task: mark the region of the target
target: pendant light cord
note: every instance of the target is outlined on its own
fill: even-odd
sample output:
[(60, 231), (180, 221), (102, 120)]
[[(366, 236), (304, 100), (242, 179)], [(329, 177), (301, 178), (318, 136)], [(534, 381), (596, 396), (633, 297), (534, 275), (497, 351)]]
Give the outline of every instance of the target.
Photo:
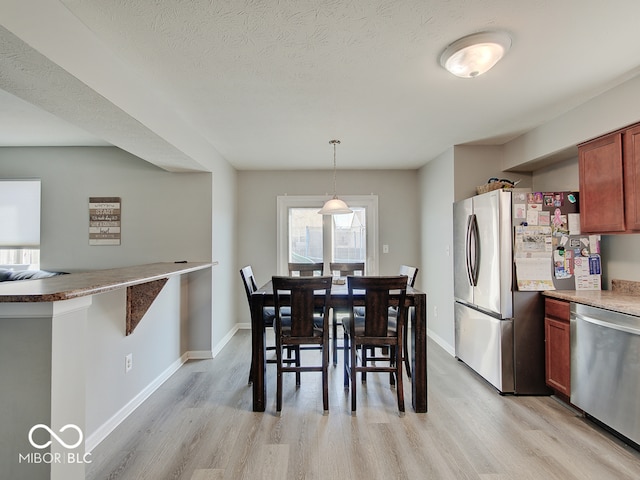
[(333, 176), (334, 190), (334, 194), (333, 198), (337, 198), (337, 192), (336, 171), (336, 144), (340, 144), (340, 140), (331, 140), (329, 143), (333, 145), (334, 152), (333, 161)]

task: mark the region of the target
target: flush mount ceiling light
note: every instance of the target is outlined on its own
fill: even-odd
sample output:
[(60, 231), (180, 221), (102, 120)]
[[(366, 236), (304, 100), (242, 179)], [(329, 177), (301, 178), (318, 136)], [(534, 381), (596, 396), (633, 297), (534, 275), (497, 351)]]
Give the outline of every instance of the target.
[(339, 140), (331, 140), (329, 143), (333, 145), (334, 154), (333, 157), (333, 175), (334, 193), (333, 198), (327, 201), (318, 213), (324, 215), (331, 215), (352, 213), (353, 211), (348, 207), (346, 203), (337, 197), (336, 188), (336, 145), (341, 143)]
[(506, 33), (500, 32), (481, 32), (464, 37), (454, 42), (448, 46), (440, 56), (440, 64), (452, 74), (464, 78), (473, 78), (486, 72), (492, 68), (507, 52), (511, 45), (511, 38)]

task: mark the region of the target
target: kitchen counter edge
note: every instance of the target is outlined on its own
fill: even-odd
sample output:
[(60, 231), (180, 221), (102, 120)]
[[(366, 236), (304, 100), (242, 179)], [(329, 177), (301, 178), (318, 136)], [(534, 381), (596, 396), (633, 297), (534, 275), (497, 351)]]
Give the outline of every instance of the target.
[(572, 290), (548, 290), (541, 292), (544, 296), (605, 309), (617, 312), (636, 316), (640, 316), (640, 296), (631, 294), (605, 290), (594, 291)]
[(25, 303), (61, 301), (91, 295), (102, 293), (117, 289), (145, 283), (175, 275), (186, 274), (215, 266), (219, 262), (194, 262), (178, 263), (163, 262), (158, 263), (66, 274), (42, 279), (0, 282), (0, 303)]

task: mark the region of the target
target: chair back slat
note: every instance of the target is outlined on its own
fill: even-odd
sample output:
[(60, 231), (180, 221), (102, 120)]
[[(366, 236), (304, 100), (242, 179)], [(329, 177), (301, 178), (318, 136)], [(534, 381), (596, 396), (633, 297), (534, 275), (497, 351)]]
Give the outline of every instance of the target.
[(346, 277), (352, 275), (358, 275), (363, 276), (365, 273), (365, 262), (348, 263), (330, 262), (330, 271), (332, 275), (336, 272), (339, 272), (339, 276)]
[[(389, 327), (389, 307), (404, 306), (406, 294), (407, 276), (379, 277), (365, 277), (347, 276), (349, 310), (350, 316), (354, 316), (354, 306), (363, 305), (365, 318), (364, 327), (364, 337), (387, 337)], [(404, 321), (404, 308), (399, 308), (398, 322)], [(364, 301), (357, 298), (364, 293)]]
[(299, 263), (289, 262), (288, 265), (289, 276), (298, 276), (302, 277), (317, 276), (322, 276), (324, 268), (324, 263)]
[(251, 266), (244, 266), (240, 271), (248, 301), (250, 302), (251, 298), (251, 294), (258, 290), (254, 275)]
[(316, 314), (318, 306), (326, 306), (323, 310), (323, 324), (325, 328), (328, 323), (328, 306), (331, 293), (332, 277), (290, 277), (274, 276), (272, 280), (274, 295), (274, 301), (276, 313), (276, 322), (282, 322), (282, 307), (289, 306), (291, 310), (291, 325), (290, 330), (287, 329), (286, 335), (294, 337), (313, 337), (317, 319)]
[(399, 271), (399, 275), (406, 275), (408, 278), (408, 286), (413, 287), (415, 286), (415, 283), (419, 269), (417, 267), (402, 265)]

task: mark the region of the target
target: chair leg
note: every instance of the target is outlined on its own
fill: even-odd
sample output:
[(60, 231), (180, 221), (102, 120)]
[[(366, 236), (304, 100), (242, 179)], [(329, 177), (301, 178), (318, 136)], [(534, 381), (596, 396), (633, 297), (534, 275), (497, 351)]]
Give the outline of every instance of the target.
[[(396, 352), (402, 352), (401, 348), (396, 348), (396, 346), (389, 346), (389, 354), (390, 366), (396, 366), (397, 361)], [(395, 372), (390, 372), (390, 386), (393, 387), (396, 385), (396, 376)], [(402, 361), (400, 356), (400, 360), (399, 361), (402, 369)]]
[[(367, 347), (363, 345), (361, 348), (361, 362), (362, 366), (366, 367), (368, 364), (368, 357), (367, 355), (368, 347)], [(366, 384), (367, 379), (367, 375), (366, 371), (362, 371), (361, 374), (361, 383)]]
[(403, 380), (403, 376), (402, 353), (402, 349), (399, 344), (395, 350), (396, 369), (397, 393), (398, 407), (400, 416), (404, 416), (405, 412), (404, 395)]
[(323, 395), (323, 414), (328, 414), (329, 408), (328, 383), (328, 375), (329, 353), (328, 348), (329, 350), (328, 338), (325, 337), (327, 341), (324, 342), (322, 346), (322, 373)]
[(333, 365), (336, 366), (337, 364), (338, 351), (337, 342), (337, 330), (338, 332), (337, 323), (338, 325), (337, 316), (335, 309), (332, 313), (332, 343), (333, 361)]
[(350, 339), (349, 335), (345, 332), (343, 342), (343, 353), (344, 369), (343, 373), (344, 379), (344, 388), (347, 389), (349, 388), (350, 362), (350, 345), (349, 341)]
[[(404, 360), (408, 378), (412, 379), (411, 370), (411, 359), (409, 355), (408, 340), (408, 330), (406, 327), (404, 330), (403, 344), (404, 352)], [(409, 307), (407, 311), (411, 319), (414, 313), (413, 307)], [(408, 326), (408, 321), (407, 324)]]
[[(300, 354), (300, 347), (296, 346), (294, 350), (295, 354), (295, 364), (298, 369), (301, 365)], [(301, 384), (301, 375), (300, 371), (296, 371), (296, 387), (299, 387)]]
[(356, 349), (355, 338), (354, 338), (349, 350), (350, 350), (350, 370), (351, 388), (352, 410), (352, 415), (355, 415), (356, 409), (357, 400), (356, 395), (356, 370)]
[(280, 415), (282, 408), (282, 388), (283, 390), (282, 383), (282, 366), (283, 362), (282, 353), (282, 347), (278, 346), (276, 350), (277, 364), (277, 392), (276, 411), (277, 415)]

